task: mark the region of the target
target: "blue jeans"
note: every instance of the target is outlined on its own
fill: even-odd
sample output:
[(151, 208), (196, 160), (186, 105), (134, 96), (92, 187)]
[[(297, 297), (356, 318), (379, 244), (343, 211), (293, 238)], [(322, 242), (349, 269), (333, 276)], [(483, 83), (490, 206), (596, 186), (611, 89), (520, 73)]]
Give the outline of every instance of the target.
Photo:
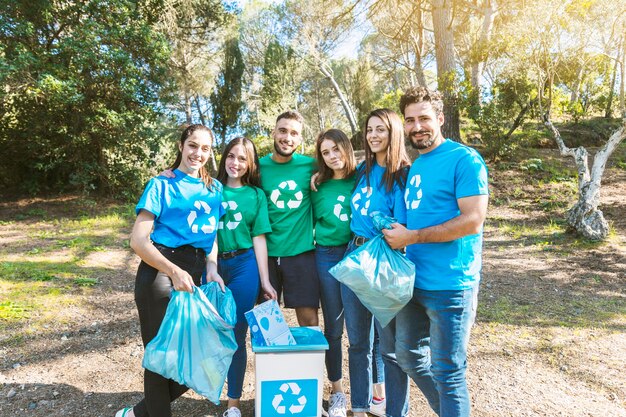
[(237, 320), (234, 331), (238, 347), (234, 355), (227, 375), (228, 385), (228, 398), (237, 399), (241, 397), (247, 362), (246, 341), (248, 326), (244, 313), (253, 308), (260, 289), (260, 281), (257, 262), (253, 248), (233, 258), (218, 260), (218, 271), (227, 287), (231, 290), (236, 304)]
[[(432, 409), (441, 417), (466, 417), (470, 415), (470, 403), (466, 380), (466, 355), (471, 327), (474, 321), (476, 312), (478, 290), (477, 286), (466, 290), (438, 291), (428, 291), (415, 288), (411, 301), (401, 310), (392, 323), (383, 330), (381, 346), (385, 353), (383, 357), (387, 373), (387, 417), (405, 417), (408, 413), (409, 377), (413, 380), (424, 395)], [(390, 359), (395, 357), (397, 361)]]
[(341, 285), (328, 271), (340, 261), (342, 261), (347, 245), (337, 246), (328, 246), (316, 245), (316, 258), (317, 268), (320, 285), (321, 304), (324, 323), (324, 333), (330, 348), (326, 351), (325, 358), (326, 367), (329, 380), (333, 382), (340, 380), (342, 376), (342, 339), (344, 323), (344, 311), (341, 296)]
[[(373, 363), (374, 339), (374, 321), (380, 334), (381, 329), (369, 310), (365, 307), (354, 293), (345, 285), (341, 283), (341, 295), (344, 308), (346, 327), (349, 343), (348, 351), (351, 401), (353, 412), (368, 412), (372, 399)], [(383, 370), (381, 357), (377, 355), (374, 361), (374, 365), (378, 368), (375, 382), (384, 382), (386, 369)], [(357, 247), (350, 243), (347, 250), (346, 256)]]

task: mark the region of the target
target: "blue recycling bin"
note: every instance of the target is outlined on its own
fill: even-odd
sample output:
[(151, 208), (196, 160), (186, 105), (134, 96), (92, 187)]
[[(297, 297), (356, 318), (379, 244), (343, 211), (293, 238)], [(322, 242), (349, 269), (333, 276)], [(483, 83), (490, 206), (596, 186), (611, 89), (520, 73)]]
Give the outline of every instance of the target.
[(255, 417), (321, 417), (322, 411), (322, 400), (324, 380), (324, 364), (325, 352), (328, 348), (328, 344), (323, 334), (318, 327), (294, 327), (290, 329), (296, 341), (296, 345), (267, 346), (258, 346), (252, 340), (252, 349), (255, 354)]

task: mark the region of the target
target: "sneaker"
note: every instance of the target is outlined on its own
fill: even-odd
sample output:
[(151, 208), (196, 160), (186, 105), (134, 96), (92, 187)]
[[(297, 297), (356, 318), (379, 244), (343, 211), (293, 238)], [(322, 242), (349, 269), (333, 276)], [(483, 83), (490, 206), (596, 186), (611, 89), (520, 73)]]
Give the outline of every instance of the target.
[(369, 413), (375, 416), (381, 417), (385, 417), (386, 415), (386, 399), (382, 399), (382, 401), (377, 401), (379, 402), (372, 401), (371, 405), (370, 406)]
[(116, 412), (115, 417), (126, 417), (130, 415), (130, 412), (134, 409), (131, 407), (127, 408), (124, 408)]
[(240, 417), (242, 416), (240, 410), (236, 407), (232, 407), (228, 409), (223, 413), (223, 417)]
[(341, 392), (337, 392), (330, 395), (329, 399), (329, 403), (328, 412), (329, 417), (347, 417), (347, 400), (345, 394)]

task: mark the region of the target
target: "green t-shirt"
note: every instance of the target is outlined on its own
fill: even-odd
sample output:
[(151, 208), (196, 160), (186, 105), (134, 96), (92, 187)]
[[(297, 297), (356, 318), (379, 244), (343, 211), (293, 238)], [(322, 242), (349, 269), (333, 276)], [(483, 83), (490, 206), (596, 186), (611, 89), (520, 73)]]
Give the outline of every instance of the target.
[(220, 253), (241, 249), (247, 249), (253, 247), (253, 242), (252, 238), (272, 231), (269, 220), (267, 200), (265, 194), (258, 188), (251, 186), (246, 186), (235, 188), (224, 186), (222, 196), (222, 204), (225, 210), (224, 216), (220, 219), (218, 231), (218, 247)]
[(262, 188), (268, 198), (268, 210), (272, 233), (267, 235), (268, 256), (277, 257), (294, 256), (305, 252), (314, 249), (313, 236), (313, 226), (310, 193), (310, 178), (315, 169), (315, 159), (298, 154), (293, 154), (292, 160), (285, 163), (277, 163), (268, 155), (260, 159), (261, 181)]
[(319, 245), (328, 246), (337, 246), (347, 244), (351, 238), (350, 225), (351, 210), (350, 203), (351, 196), (355, 183), (355, 176), (345, 179), (331, 179), (319, 185), (317, 192), (312, 192), (311, 196), (313, 207), (313, 215), (315, 227), (315, 240)]

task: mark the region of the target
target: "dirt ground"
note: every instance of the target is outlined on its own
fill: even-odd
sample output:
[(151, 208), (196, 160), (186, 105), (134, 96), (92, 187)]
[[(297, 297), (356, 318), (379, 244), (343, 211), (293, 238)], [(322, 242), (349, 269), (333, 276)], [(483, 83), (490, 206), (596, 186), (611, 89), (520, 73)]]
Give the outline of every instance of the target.
[[(469, 347), (468, 379), (474, 416), (626, 416), (626, 318), (626, 172), (614, 168), (606, 174), (603, 184), (602, 207), (615, 232), (607, 244), (579, 246), (571, 235), (550, 231), (544, 227), (554, 218), (530, 204), (492, 204), (485, 230), (484, 270), (479, 299), (479, 311)], [(142, 396), (142, 348), (133, 296), (134, 276), (139, 259), (123, 244), (127, 236), (120, 233), (115, 244), (85, 257), (83, 265), (98, 272), (98, 284), (88, 290), (75, 291), (74, 299), (51, 325), (25, 337), (21, 342), (4, 343), (10, 334), (2, 335), (0, 342), (0, 416), (75, 416), (112, 417), (117, 409), (136, 403)], [(31, 240), (31, 230), (54, 227), (54, 218), (73, 215), (72, 208), (79, 197), (31, 199), (0, 203), (0, 253), (7, 256), (27, 251), (38, 243)], [(225, 401), (218, 407), (190, 392), (174, 403), (174, 416), (221, 416), (225, 409)], [(252, 416), (254, 403), (254, 356), (250, 354), (242, 406), (243, 416)], [(411, 416), (434, 416), (413, 384), (411, 390)], [(504, 171), (493, 180), (492, 199), (512, 193)], [(30, 209), (46, 209), (48, 219), (15, 221), (16, 213)], [(508, 226), (534, 228), (540, 231), (533, 239), (503, 230), (505, 221)], [(521, 184), (526, 201), (532, 201), (533, 187)], [(347, 359), (344, 355), (344, 369), (347, 378)], [(293, 313), (286, 312), (288, 319), (293, 323)]]

